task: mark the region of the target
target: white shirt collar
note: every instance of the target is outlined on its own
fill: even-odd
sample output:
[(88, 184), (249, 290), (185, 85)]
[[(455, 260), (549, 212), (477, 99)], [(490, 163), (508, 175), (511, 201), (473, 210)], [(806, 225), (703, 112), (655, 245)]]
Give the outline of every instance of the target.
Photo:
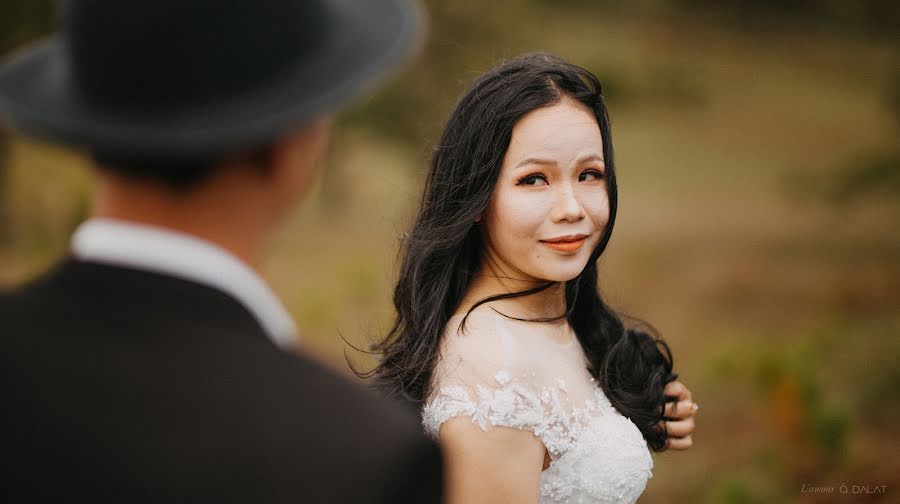
[(297, 330), (292, 319), (276, 296), (258, 274), (239, 259), (219, 246), (195, 236), (168, 229), (128, 221), (99, 218), (92, 218), (79, 226), (72, 238), (71, 250), (75, 257), (83, 261), (103, 263), (160, 273), (198, 283), (223, 291), (244, 305), (257, 320), (275, 343), (282, 348), (291, 348), (296, 341)]

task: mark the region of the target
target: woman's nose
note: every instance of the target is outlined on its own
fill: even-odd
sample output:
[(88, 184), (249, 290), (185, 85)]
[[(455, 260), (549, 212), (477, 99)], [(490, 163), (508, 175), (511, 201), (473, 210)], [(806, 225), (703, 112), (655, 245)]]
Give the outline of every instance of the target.
[(560, 189), (555, 201), (553, 219), (557, 222), (576, 222), (586, 217), (585, 212), (581, 203), (578, 199), (572, 187), (565, 187)]

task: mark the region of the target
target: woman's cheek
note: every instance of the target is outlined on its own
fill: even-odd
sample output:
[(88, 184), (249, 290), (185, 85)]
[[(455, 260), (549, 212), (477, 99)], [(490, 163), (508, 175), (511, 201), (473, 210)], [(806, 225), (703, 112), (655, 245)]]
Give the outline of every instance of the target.
[(608, 222), (609, 218), (609, 203), (607, 195), (605, 191), (601, 194), (594, 194), (584, 200), (585, 202), (584, 206), (586, 211), (592, 220), (597, 232), (601, 232)]
[(505, 236), (512, 238), (534, 240), (546, 217), (545, 202), (546, 196), (539, 194), (528, 194), (507, 193), (498, 195), (494, 214), (497, 218), (495, 223), (496, 229), (502, 229)]

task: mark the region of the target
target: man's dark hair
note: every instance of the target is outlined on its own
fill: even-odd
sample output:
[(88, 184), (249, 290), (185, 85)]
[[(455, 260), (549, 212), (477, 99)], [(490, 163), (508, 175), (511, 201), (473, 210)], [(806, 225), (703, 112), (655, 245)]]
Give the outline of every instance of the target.
[(261, 169), (265, 169), (271, 159), (271, 144), (235, 153), (202, 155), (166, 156), (125, 154), (96, 149), (91, 152), (92, 157), (99, 169), (135, 179), (159, 183), (178, 191), (187, 191), (196, 187), (206, 180), (228, 159), (239, 159), (248, 161)]

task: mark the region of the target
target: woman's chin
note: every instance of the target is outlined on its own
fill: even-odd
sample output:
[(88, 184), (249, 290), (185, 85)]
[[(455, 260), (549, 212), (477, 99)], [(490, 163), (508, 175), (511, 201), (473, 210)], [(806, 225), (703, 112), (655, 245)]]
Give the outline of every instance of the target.
[(545, 269), (539, 277), (547, 281), (554, 282), (567, 282), (576, 278), (584, 269), (584, 264), (579, 268), (568, 267), (562, 268), (564, 267), (549, 269)]

